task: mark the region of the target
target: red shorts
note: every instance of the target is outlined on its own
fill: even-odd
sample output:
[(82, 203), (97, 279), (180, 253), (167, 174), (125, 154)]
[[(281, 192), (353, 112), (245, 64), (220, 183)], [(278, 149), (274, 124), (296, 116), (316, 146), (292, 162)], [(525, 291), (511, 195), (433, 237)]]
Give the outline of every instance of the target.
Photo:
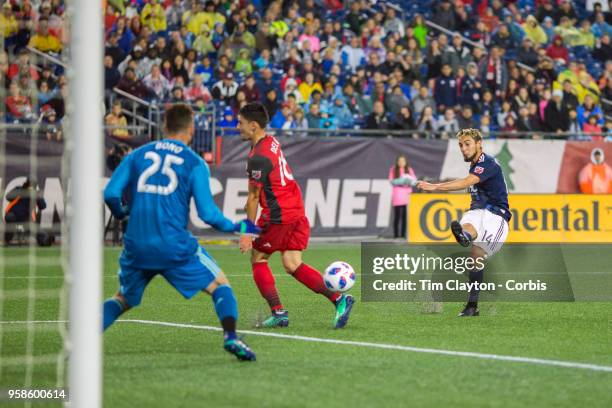
[(291, 224), (268, 224), (262, 227), (262, 231), (258, 238), (253, 241), (253, 248), (264, 253), (271, 254), (277, 251), (281, 251), (296, 250), (301, 251), (307, 248), (308, 242), (310, 235), (310, 226), (307, 217), (303, 216), (295, 222)]

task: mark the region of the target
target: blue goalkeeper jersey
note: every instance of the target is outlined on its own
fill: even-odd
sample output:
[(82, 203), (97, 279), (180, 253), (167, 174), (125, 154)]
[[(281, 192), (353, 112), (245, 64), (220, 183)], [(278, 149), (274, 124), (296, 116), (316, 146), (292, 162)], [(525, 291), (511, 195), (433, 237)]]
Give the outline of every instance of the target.
[[(197, 240), (188, 230), (188, 224), (191, 198), (193, 197), (199, 217), (208, 224), (221, 231), (232, 232), (235, 225), (222, 214), (214, 202), (210, 189), (209, 181), (210, 173), (206, 163), (182, 142), (170, 138), (146, 144), (125, 157), (113, 174), (104, 192), (105, 201), (115, 216), (121, 217), (129, 213), (129, 221), (124, 240), (125, 247), (121, 257), (121, 263), (137, 268), (155, 270), (171, 268), (186, 263), (198, 248)], [(131, 199), (129, 209), (121, 202), (125, 191)]]

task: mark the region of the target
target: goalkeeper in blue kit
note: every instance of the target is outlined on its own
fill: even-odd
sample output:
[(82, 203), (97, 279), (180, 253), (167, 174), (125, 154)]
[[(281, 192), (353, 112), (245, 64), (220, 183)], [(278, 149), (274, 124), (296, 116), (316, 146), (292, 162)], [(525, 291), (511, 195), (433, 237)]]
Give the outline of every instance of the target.
[[(188, 300), (202, 290), (211, 295), (215, 310), (224, 332), (224, 349), (241, 360), (254, 361), (256, 357), (252, 350), (236, 336), (237, 310), (237, 301), (226, 277), (218, 265), (187, 229), (191, 197), (194, 199), (199, 217), (205, 222), (220, 231), (256, 235), (260, 230), (247, 219), (235, 224), (225, 217), (214, 203), (209, 184), (209, 172), (207, 164), (188, 147), (194, 132), (193, 112), (188, 105), (176, 104), (168, 109), (165, 116), (165, 129), (168, 138), (146, 144), (125, 157), (112, 176), (104, 192), (104, 199), (114, 216), (121, 219), (129, 215), (129, 221), (124, 240), (125, 246), (119, 260), (119, 292), (104, 303), (104, 331), (122, 314), (140, 304), (145, 288), (154, 276), (161, 275)], [(132, 198), (128, 208), (122, 198), (126, 192)]]

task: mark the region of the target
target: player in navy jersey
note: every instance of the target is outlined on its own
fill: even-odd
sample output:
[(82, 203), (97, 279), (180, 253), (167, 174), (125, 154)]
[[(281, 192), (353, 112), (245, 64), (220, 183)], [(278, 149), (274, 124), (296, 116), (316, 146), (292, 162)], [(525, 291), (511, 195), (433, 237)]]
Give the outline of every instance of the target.
[[(452, 221), (451, 226), (451, 231), (459, 244), (466, 247), (473, 243), (471, 256), (475, 258), (479, 257), (484, 259), (493, 255), (500, 250), (507, 237), (511, 215), (508, 203), (508, 193), (501, 168), (494, 158), (484, 153), (482, 149), (482, 137), (479, 131), (475, 129), (465, 129), (458, 132), (459, 146), (465, 161), (470, 163), (469, 175), (464, 178), (444, 183), (434, 184), (421, 181), (416, 186), (422, 190), (434, 192), (462, 190), (468, 188), (471, 195), (471, 202), (470, 209), (463, 216), (460, 221)], [(478, 289), (473, 289), (469, 295), (467, 304), (459, 316), (478, 316)], [(483, 270), (472, 270), (469, 274), (470, 283), (483, 281)]]
[[(125, 245), (119, 260), (120, 265), (119, 276), (120, 288), (116, 295), (104, 302), (104, 331), (122, 314), (140, 304), (145, 288), (154, 276), (161, 275), (187, 299), (202, 291), (211, 295), (216, 313), (224, 330), (224, 348), (241, 360), (255, 361), (255, 355), (245, 343), (236, 337), (237, 305), (236, 299), (227, 279), (215, 261), (187, 229), (190, 203), (193, 197), (200, 219), (220, 231), (253, 234), (259, 233), (259, 228), (247, 220), (234, 224), (222, 214), (213, 201), (209, 184), (209, 172), (207, 164), (188, 147), (194, 133), (193, 112), (189, 106), (178, 103), (167, 110), (165, 118), (166, 138), (160, 141), (148, 143), (126, 156), (113, 174), (104, 192), (105, 201), (115, 217), (121, 219), (129, 215), (129, 221), (124, 241)], [(128, 206), (121, 200), (126, 191), (132, 199)]]
[(240, 110), (238, 126), (242, 139), (251, 141), (251, 150), (248, 156), (247, 173), (249, 181), (247, 202), (245, 208), (249, 220), (255, 221), (259, 205), (262, 209), (257, 225), (262, 229), (260, 236), (253, 241), (251, 236), (243, 236), (240, 240), (240, 249), (244, 252), (251, 250), (251, 259), (254, 280), (261, 294), (266, 300), (271, 309), (271, 316), (261, 323), (261, 327), (287, 327), (289, 322), (288, 315), (281, 302), (275, 284), (275, 280), (268, 264), (269, 257), (275, 252), (280, 252), (282, 262), (286, 272), (313, 291), (326, 297), (334, 304), (336, 311), (333, 322), (334, 328), (343, 328), (347, 323), (354, 301), (352, 296), (330, 291), (326, 286), (321, 273), (302, 261), (302, 251), (306, 249), (310, 234), (310, 226), (305, 214), (301, 190), (282, 151), (280, 144), (274, 137), (266, 134), (265, 129), (270, 117), (261, 103), (249, 103)]

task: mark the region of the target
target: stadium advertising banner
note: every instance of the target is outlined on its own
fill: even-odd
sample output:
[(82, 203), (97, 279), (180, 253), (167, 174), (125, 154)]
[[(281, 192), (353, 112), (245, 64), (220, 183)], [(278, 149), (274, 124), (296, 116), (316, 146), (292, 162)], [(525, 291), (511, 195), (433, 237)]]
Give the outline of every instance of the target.
[[(523, 243), (579, 243), (612, 242), (612, 195), (548, 194), (511, 194), (508, 199), (513, 216), (509, 224), (510, 231), (506, 242)], [(408, 233), (410, 242), (454, 242), (450, 229), (450, 221), (457, 219), (469, 208), (470, 198), (468, 194), (413, 194), (409, 211), (409, 220)]]
[[(455, 140), (426, 140), (379, 138), (315, 138), (279, 137), (285, 156), (303, 192), (306, 212), (311, 223), (313, 236), (367, 236), (388, 234), (392, 216), (391, 196), (392, 187), (388, 180), (389, 170), (398, 155), (405, 154), (419, 179), (441, 180), (466, 176), (468, 166), (462, 159)], [(612, 151), (609, 143), (505, 140), (485, 141), (485, 146), (502, 166), (511, 195), (511, 205), (518, 211), (522, 211), (517, 192), (532, 193), (579, 192), (580, 188), (601, 190), (608, 175), (612, 178)], [(2, 198), (9, 191), (22, 184), (33, 170), (48, 207), (40, 213), (42, 228), (58, 228), (64, 212), (66, 187), (61, 183), (63, 144), (40, 137), (34, 144), (30, 135), (23, 132), (9, 132), (5, 139), (5, 153), (0, 183)], [(237, 220), (243, 217), (247, 191), (246, 164), (249, 145), (236, 137), (222, 138), (219, 165), (211, 166), (211, 190), (219, 207), (228, 217)], [(421, 200), (434, 196), (414, 194), (410, 211), (411, 239), (439, 240), (435, 227), (427, 236), (414, 215), (425, 203)], [(535, 201), (527, 197), (524, 208), (539, 209), (542, 203), (555, 203), (562, 224), (564, 213), (562, 199), (547, 195)], [(211, 233), (210, 228), (203, 223), (192, 206), (191, 223), (194, 234)], [(107, 177), (119, 162), (113, 158), (117, 149), (114, 142), (107, 138)], [(443, 199), (453, 203), (450, 208), (464, 209), (468, 207), (467, 196), (445, 195)], [(535, 236), (533, 231), (513, 228), (512, 222), (510, 239), (530, 242), (522, 235)], [(600, 211), (599, 224), (603, 226), (606, 219), (604, 197), (597, 196)], [(569, 233), (545, 231), (550, 242)], [(595, 149), (601, 149), (600, 164), (593, 163)], [(567, 203), (574, 210), (580, 198), (573, 198)], [(528, 225), (532, 225), (532, 212), (527, 211)], [(592, 206), (584, 204), (588, 215), (593, 212)], [(581, 230), (579, 237), (591, 234)], [(36, 155), (31, 154), (32, 146), (36, 146)], [(9, 204), (4, 198), (3, 209)], [(581, 172), (584, 176), (581, 184), (579, 179)], [(438, 217), (446, 217), (446, 213), (439, 213)], [(597, 237), (604, 232), (594, 231)], [(437, 224), (447, 220), (437, 219)]]
[[(338, 235), (378, 235), (384, 233), (390, 225), (392, 214), (391, 198), (392, 186), (388, 179), (389, 170), (399, 154), (405, 154), (417, 175), (439, 175), (447, 146), (446, 141), (434, 140), (359, 138), (344, 139), (279, 137), (284, 154), (303, 192), (306, 214), (310, 221), (313, 235), (323, 236)], [(237, 138), (227, 138), (222, 141), (222, 163), (211, 169), (213, 180), (212, 191), (220, 207), (229, 218), (238, 219), (245, 215), (243, 209), (248, 188), (246, 173), (246, 161), (250, 145)]]

